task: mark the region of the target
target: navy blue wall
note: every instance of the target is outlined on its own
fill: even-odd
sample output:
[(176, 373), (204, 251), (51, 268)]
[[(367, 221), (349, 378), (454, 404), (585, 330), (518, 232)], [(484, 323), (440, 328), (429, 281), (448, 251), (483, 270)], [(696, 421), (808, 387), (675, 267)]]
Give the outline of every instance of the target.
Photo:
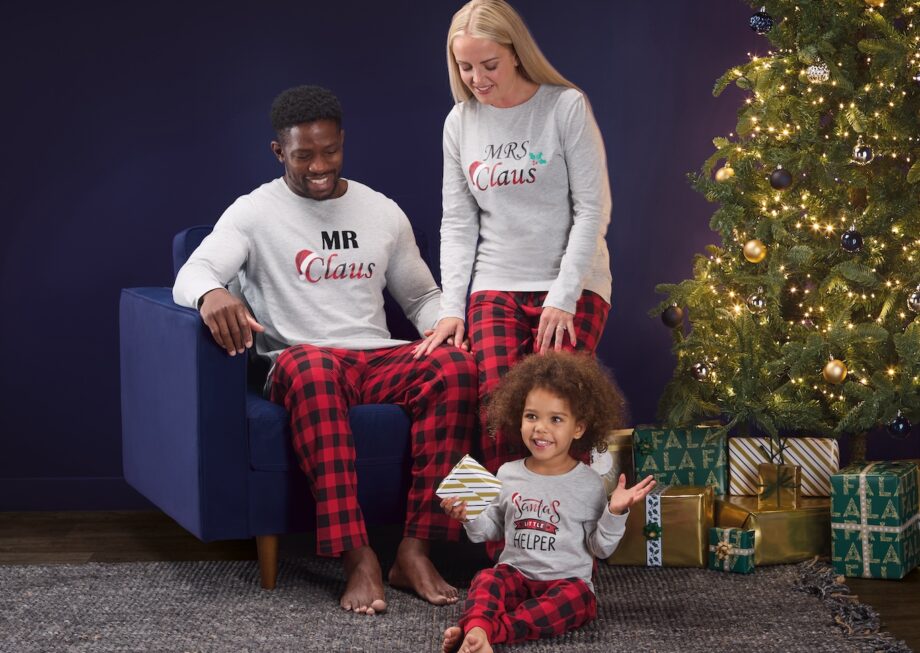
[[(121, 480), (116, 308), (120, 287), (171, 284), (170, 244), (173, 233), (188, 225), (213, 222), (236, 196), (281, 173), (269, 150), (268, 106), (278, 90), (302, 83), (326, 84), (340, 96), (346, 111), (346, 174), (392, 196), (436, 243), (440, 209), (441, 124), (451, 105), (444, 60), (444, 33), (460, 0), (340, 1), (334, 2), (203, 3), (19, 3), (4, 12), (5, 100), (0, 110), (4, 132), (4, 197), (0, 288), (6, 309), (0, 328), (4, 348), (0, 421), (0, 510), (132, 507), (145, 505)], [(645, 312), (658, 301), (653, 285), (689, 276), (693, 254), (713, 239), (707, 225), (711, 209), (684, 181), (711, 152), (711, 138), (731, 130), (740, 95), (733, 91), (716, 100), (710, 94), (714, 80), (749, 51), (767, 46), (745, 27), (750, 8), (735, 0), (703, 3), (625, 3), (606, 0), (521, 0), (517, 3), (545, 52), (561, 71), (588, 92), (606, 141), (615, 205), (609, 237), (615, 284), (613, 310), (599, 354), (617, 373), (637, 420), (653, 420), (657, 397), (671, 370), (669, 333)]]

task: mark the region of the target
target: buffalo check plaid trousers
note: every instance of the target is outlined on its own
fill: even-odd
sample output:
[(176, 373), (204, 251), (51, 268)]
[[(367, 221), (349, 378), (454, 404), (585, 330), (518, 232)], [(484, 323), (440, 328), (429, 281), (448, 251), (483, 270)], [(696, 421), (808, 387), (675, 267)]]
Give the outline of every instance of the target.
[(491, 644), (510, 643), (559, 635), (583, 625), (596, 617), (596, 597), (584, 580), (573, 578), (544, 581), (529, 579), (511, 565), (499, 564), (492, 568), (481, 570), (472, 580), (459, 624), (464, 633), (477, 626), (483, 628)]
[[(485, 407), (487, 398), (498, 382), (517, 361), (533, 351), (546, 292), (478, 291), (471, 295), (468, 313), (469, 337), (478, 368), (480, 405)], [(564, 340), (563, 349), (594, 354), (605, 325), (610, 305), (595, 293), (585, 290), (577, 303), (574, 324), (577, 346), (573, 348), (567, 335)], [(486, 425), (487, 415), (483, 409), (480, 444), (483, 456), (482, 464), (494, 474), (503, 463), (528, 455), (518, 432), (506, 434), (500, 432), (490, 433)]]
[(468, 453), (476, 427), (477, 385), (475, 364), (470, 354), (452, 346), (443, 346), (418, 361), (412, 357), (413, 343), (390, 348), (363, 350), (323, 348), (305, 344), (291, 347), (280, 354), (272, 375), (271, 400), (284, 405), (291, 415), (293, 445), (301, 467), (308, 477), (317, 504), (316, 525), (317, 554), (332, 556), (369, 544), (364, 519), (358, 502), (354, 447), (348, 420), (349, 406), (365, 403), (394, 403), (404, 408), (411, 420), (412, 477), (408, 497), (404, 536), (422, 539), (459, 539), (460, 523), (445, 516), (436, 499), (435, 488), (464, 454)]

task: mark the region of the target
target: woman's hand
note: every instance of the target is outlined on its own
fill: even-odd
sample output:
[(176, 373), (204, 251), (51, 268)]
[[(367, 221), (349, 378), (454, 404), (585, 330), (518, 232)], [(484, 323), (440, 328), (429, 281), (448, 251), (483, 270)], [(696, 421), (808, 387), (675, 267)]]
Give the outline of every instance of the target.
[(448, 497), (443, 499), (440, 503), (442, 510), (451, 518), (461, 522), (466, 522), (468, 521), (466, 513), (466, 502), (461, 499), (458, 499), (454, 497)]
[(626, 478), (625, 474), (620, 474), (617, 485), (612, 494), (608, 506), (608, 510), (613, 514), (618, 515), (622, 515), (634, 504), (644, 499), (649, 492), (655, 487), (656, 483), (653, 476), (649, 475), (637, 483), (631, 488), (626, 489)]
[(554, 307), (544, 307), (541, 313), (535, 345), (537, 352), (542, 353), (551, 348), (561, 352), (566, 333), (568, 335), (572, 345), (576, 347), (576, 339), (574, 327), (574, 314)]
[(468, 343), (464, 341), (465, 325), (463, 319), (452, 317), (448, 317), (440, 319), (434, 329), (425, 332), (425, 339), (414, 348), (413, 355), (415, 359), (419, 359), (430, 353), (441, 344), (445, 342), (450, 345), (456, 345), (465, 350), (469, 349)]

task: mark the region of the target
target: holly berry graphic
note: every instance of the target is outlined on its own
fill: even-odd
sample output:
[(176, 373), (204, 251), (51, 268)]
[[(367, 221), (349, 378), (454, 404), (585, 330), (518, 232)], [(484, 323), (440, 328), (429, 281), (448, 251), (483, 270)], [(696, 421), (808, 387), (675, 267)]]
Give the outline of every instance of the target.
[(531, 165), (534, 167), (538, 165), (542, 165), (546, 164), (546, 160), (542, 157), (542, 152), (535, 153), (531, 152), (529, 156), (531, 160)]

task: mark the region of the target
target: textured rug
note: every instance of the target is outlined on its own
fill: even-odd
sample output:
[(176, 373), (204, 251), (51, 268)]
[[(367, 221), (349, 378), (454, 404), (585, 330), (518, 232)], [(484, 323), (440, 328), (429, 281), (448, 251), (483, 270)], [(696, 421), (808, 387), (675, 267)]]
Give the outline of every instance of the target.
[[(256, 562), (180, 562), (23, 566), (0, 566), (0, 650), (7, 652), (99, 651), (252, 652), (258, 651), (437, 652), (443, 629), (455, 622), (461, 606), (435, 608), (405, 592), (389, 591), (390, 611), (372, 618), (339, 611), (336, 601), (345, 584), (339, 567), (334, 561), (310, 558), (282, 560), (277, 590), (260, 590)], [(580, 630), (557, 638), (496, 649), (507, 652), (622, 652), (805, 651), (910, 651), (906, 645), (879, 631), (878, 617), (869, 607), (850, 599), (847, 587), (836, 582), (832, 571), (824, 564), (807, 564), (761, 568), (747, 576), (700, 570), (601, 566), (596, 583), (599, 599), (599, 619)]]

